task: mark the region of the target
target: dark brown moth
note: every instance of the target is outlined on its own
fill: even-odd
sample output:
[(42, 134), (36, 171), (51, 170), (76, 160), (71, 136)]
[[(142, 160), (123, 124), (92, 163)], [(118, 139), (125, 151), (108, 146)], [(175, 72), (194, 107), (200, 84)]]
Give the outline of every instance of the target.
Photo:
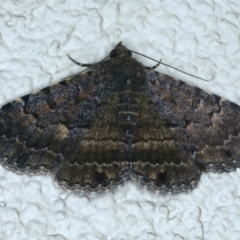
[(48, 172), (52, 173), (58, 183), (72, 189), (80, 189), (88, 191), (97, 191), (107, 189), (114, 185), (122, 183), (127, 179), (131, 178), (154, 190), (175, 193), (187, 191), (195, 187), (203, 171), (223, 172), (231, 172), (240, 166), (240, 107), (215, 95), (207, 93), (196, 87), (190, 86), (178, 80), (147, 68), (131, 57), (131, 51), (119, 43), (110, 54), (110, 58), (92, 66), (91, 71), (72, 76), (57, 84), (46, 88), (36, 93), (25, 96), (13, 102), (7, 104), (0, 109), (0, 163), (7, 168), (17, 172), (28, 173)]

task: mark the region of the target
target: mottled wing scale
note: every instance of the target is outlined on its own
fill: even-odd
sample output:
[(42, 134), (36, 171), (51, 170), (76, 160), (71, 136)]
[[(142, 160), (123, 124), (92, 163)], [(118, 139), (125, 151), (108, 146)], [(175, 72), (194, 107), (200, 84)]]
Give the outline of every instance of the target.
[(217, 96), (209, 94), (195, 87), (190, 86), (168, 76), (144, 68), (141, 64), (131, 57), (131, 52), (119, 43), (110, 54), (111, 59), (104, 61), (91, 71), (73, 76), (55, 85), (7, 104), (0, 109), (0, 161), (3, 166), (18, 172), (35, 173), (44, 171), (53, 173), (58, 183), (72, 189), (81, 189), (89, 191), (99, 191), (124, 182), (125, 179), (131, 178), (150, 188), (158, 191), (176, 193), (190, 190), (196, 186), (203, 171), (228, 172), (240, 167), (239, 133), (240, 125), (240, 107), (228, 101), (224, 101)]
[[(172, 134), (171, 140), (176, 149), (175, 159), (169, 159), (170, 155), (174, 150), (170, 150), (165, 157), (164, 152), (157, 143), (164, 144), (160, 136), (156, 136), (154, 141), (149, 141), (149, 138), (154, 138), (153, 136), (160, 132), (161, 127), (153, 128), (157, 126), (156, 121), (149, 124), (153, 130), (150, 136), (142, 136), (142, 146), (137, 150), (140, 156), (137, 164), (133, 168), (139, 175), (138, 179), (151, 188), (168, 192), (178, 193), (195, 187), (200, 177), (202, 171), (225, 172), (230, 172), (240, 167), (240, 140), (239, 136), (240, 122), (240, 107), (215, 95), (207, 93), (196, 87), (190, 86), (178, 80), (163, 74), (146, 70), (146, 76), (148, 80), (152, 85), (151, 94), (149, 100), (153, 103), (156, 113), (157, 119), (160, 119), (168, 126), (164, 132), (170, 131)], [(154, 161), (153, 149), (157, 152), (155, 154), (157, 160)], [(146, 153), (146, 157), (142, 154), (143, 148)], [(172, 144), (167, 144), (168, 148)], [(155, 115), (147, 113), (151, 116)]]
[(174, 193), (185, 191), (194, 187), (199, 179), (201, 172), (193, 162), (193, 154), (192, 150), (187, 142), (185, 142), (170, 130), (168, 124), (164, 121), (159, 119), (159, 115), (156, 110), (149, 108), (149, 104), (143, 104), (142, 112), (139, 117), (139, 124), (137, 127), (135, 142), (133, 142), (133, 164), (134, 178), (150, 188), (164, 192), (168, 192), (170, 191)]
[(71, 153), (67, 156), (65, 156), (66, 160), (65, 164), (59, 170), (56, 175), (58, 182), (64, 183), (71, 187), (81, 186), (82, 190), (85, 188), (89, 190), (99, 188), (103, 189), (121, 183), (123, 180), (125, 172), (127, 172), (129, 164), (126, 159), (126, 147), (121, 140), (121, 136), (117, 127), (116, 119), (114, 113), (114, 107), (111, 102), (104, 110), (102, 113), (98, 113), (91, 125), (91, 128), (84, 134), (84, 138), (80, 140), (74, 140), (71, 144)]
[(3, 106), (0, 112), (0, 154), (3, 165), (18, 172), (36, 172), (49, 171), (54, 173), (56, 178), (59, 183), (68, 187), (74, 187), (94, 189), (122, 181), (121, 175), (128, 167), (124, 154), (124, 147), (120, 140), (119, 134), (115, 130), (117, 126), (113, 120), (112, 111), (113, 107), (106, 102), (93, 94), (93, 92), (99, 90), (99, 85), (94, 83), (95, 78), (101, 78), (97, 74), (85, 73), (73, 78), (68, 79), (53, 86), (44, 89), (37, 93), (23, 97), (18, 100)]
[[(239, 136), (240, 126), (240, 107), (213, 94), (208, 94), (200, 89), (195, 87), (189, 86), (180, 81), (177, 81), (165, 75), (157, 74), (157, 75), (150, 73), (148, 78), (156, 82), (157, 87), (156, 89), (161, 100), (156, 103), (159, 115), (166, 119), (176, 134), (189, 143), (195, 148), (194, 153), (194, 161), (207, 171), (222, 172), (234, 170), (240, 166), (240, 150), (239, 146), (240, 140)], [(167, 110), (174, 103), (175, 112)], [(161, 99), (161, 96), (164, 91), (165, 93)], [(159, 109), (165, 109), (163, 111)]]

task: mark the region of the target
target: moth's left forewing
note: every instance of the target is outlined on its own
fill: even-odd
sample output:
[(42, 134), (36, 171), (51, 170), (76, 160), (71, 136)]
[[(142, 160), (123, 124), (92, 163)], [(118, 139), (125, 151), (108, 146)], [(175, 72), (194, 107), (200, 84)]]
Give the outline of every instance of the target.
[[(77, 75), (69, 78), (59, 83), (41, 90), (35, 93), (23, 97), (4, 106), (0, 110), (0, 162), (7, 168), (23, 173), (52, 172), (59, 183), (70, 188), (87, 189), (93, 191), (101, 188), (105, 189), (114, 184), (121, 182), (123, 173), (127, 170), (128, 166), (126, 162), (124, 150), (120, 142), (114, 142), (114, 137), (117, 133), (113, 131), (112, 113), (104, 112), (115, 108), (108, 106), (109, 102), (104, 100), (105, 93), (100, 84), (103, 77), (101, 70), (94, 70), (91, 72)], [(105, 119), (105, 125), (102, 119)]]

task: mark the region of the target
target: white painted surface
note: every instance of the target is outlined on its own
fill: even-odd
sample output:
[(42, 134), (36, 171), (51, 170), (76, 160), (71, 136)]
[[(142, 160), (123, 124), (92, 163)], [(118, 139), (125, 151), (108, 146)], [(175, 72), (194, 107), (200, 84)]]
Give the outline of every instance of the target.
[[(80, 71), (78, 66), (69, 61), (67, 54), (82, 62), (96, 62), (106, 56), (116, 43), (122, 41), (130, 49), (140, 52), (191, 73), (210, 80), (210, 84), (159, 66), (158, 70), (180, 78), (190, 83), (240, 104), (240, 51), (239, 47), (240, 5), (239, 0), (225, 1), (199, 1), (195, 0), (167, 1), (148, 0), (124, 1), (91, 0), (81, 1), (1, 1), (0, 15), (0, 106), (18, 97), (52, 84), (67, 76)], [(157, 195), (143, 189), (130, 181), (120, 188), (94, 198), (73, 194), (58, 187), (50, 176), (37, 176), (31, 177), (24, 175), (19, 176), (0, 167), (0, 239), (115, 239), (240, 239), (240, 171), (227, 174), (204, 174), (197, 188), (191, 193), (172, 196)], [(135, 56), (146, 65), (151, 66), (155, 63), (139, 56)]]

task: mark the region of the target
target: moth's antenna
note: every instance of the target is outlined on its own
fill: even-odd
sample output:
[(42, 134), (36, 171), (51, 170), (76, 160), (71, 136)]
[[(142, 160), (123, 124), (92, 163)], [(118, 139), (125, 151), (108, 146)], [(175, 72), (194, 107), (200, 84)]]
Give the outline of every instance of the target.
[(72, 77), (84, 72), (85, 72), (91, 69), (105, 61), (109, 58), (111, 57), (109, 56), (105, 57), (104, 59), (99, 62), (92, 64), (88, 64), (80, 63), (72, 58), (70, 55), (67, 55), (70, 60), (74, 63), (78, 65), (84, 67), (88, 67), (82, 71), (79, 72), (68, 77)]
[(88, 64), (80, 63), (73, 59), (73, 57), (72, 59), (70, 55), (67, 55), (72, 62), (83, 67), (88, 67), (88, 69), (92, 68), (97, 65), (107, 60), (110, 56), (105, 57), (104, 59), (96, 63), (92, 64)]
[(152, 58), (140, 53), (130, 50), (128, 51), (132, 51), (130, 52), (140, 55), (152, 60), (153, 61), (158, 62), (160, 64), (164, 65), (168, 67), (176, 70), (190, 76), (200, 79), (204, 81), (209, 82), (209, 81), (200, 77), (190, 74), (179, 69), (171, 66), (171, 65), (166, 64), (160, 61), (158, 61)]

